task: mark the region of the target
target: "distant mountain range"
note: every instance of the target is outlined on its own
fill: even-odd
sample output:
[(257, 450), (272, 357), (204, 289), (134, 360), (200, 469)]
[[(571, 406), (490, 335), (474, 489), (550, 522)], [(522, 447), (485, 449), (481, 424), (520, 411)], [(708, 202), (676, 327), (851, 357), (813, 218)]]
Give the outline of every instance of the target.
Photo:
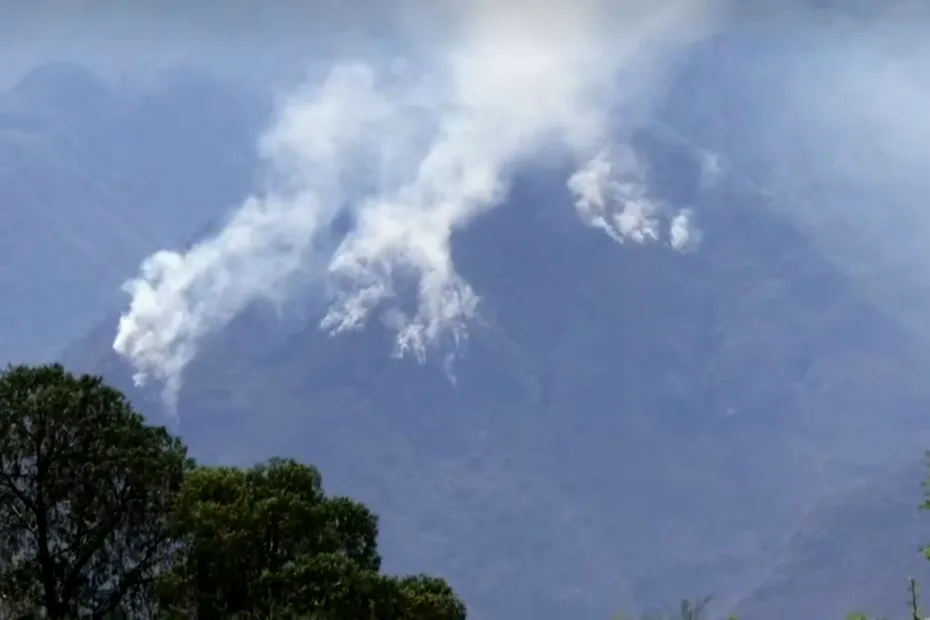
[[(455, 263), (484, 299), (483, 314), (450, 381), (441, 367), (390, 358), (390, 335), (379, 325), (332, 339), (317, 330), (320, 313), (309, 291), (282, 309), (253, 307), (211, 340), (189, 371), (180, 397), (178, 430), (204, 461), (245, 463), (279, 453), (318, 464), (331, 491), (354, 495), (380, 513), (387, 569), (445, 575), (460, 590), (476, 617), (525, 620), (606, 619), (621, 608), (647, 607), (714, 592), (721, 610), (737, 609), (746, 619), (828, 618), (858, 607), (898, 613), (904, 609), (906, 575), (927, 576), (918, 548), (930, 535), (919, 513), (922, 452), (930, 443), (925, 414), (930, 398), (930, 353), (922, 336), (873, 301), (817, 240), (779, 209), (778, 199), (734, 176), (708, 187), (688, 145), (657, 129), (640, 134), (637, 146), (658, 175), (650, 183), (670, 203), (694, 208), (705, 235), (699, 251), (681, 254), (658, 246), (626, 247), (577, 222), (562, 182), (539, 170), (522, 176), (505, 207), (484, 216), (454, 239)], [(191, 75), (155, 94), (124, 94), (74, 67), (58, 65), (37, 72), (4, 97), (0, 153), (15, 226), (2, 228), (2, 245), (20, 268), (0, 271), (0, 289), (17, 291), (15, 304), (3, 308), (0, 348), (15, 360), (52, 355), (58, 342), (72, 341), (60, 358), (73, 368), (102, 373), (154, 418), (161, 414), (157, 387), (135, 388), (126, 365), (110, 350), (121, 305), (117, 286), (157, 246), (183, 246), (247, 190), (254, 170), (250, 142), (262, 117), (260, 103)], [(687, 139), (700, 143), (699, 123), (678, 113), (692, 87), (685, 79), (669, 99), (665, 120)], [(733, 161), (734, 144), (721, 141), (713, 146)], [(64, 99), (76, 102), (56, 111), (42, 111)]]

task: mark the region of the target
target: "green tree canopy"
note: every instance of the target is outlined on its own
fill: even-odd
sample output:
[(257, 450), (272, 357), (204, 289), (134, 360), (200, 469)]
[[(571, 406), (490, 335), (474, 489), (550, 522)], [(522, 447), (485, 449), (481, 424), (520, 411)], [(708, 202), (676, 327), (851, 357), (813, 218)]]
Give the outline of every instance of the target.
[(196, 618), (203, 620), (236, 617), (336, 620), (465, 620), (466, 608), (444, 580), (427, 576), (393, 577), (380, 574), (381, 559), (377, 549), (378, 519), (367, 507), (346, 497), (326, 496), (318, 470), (292, 460), (274, 459), (251, 468), (196, 467), (182, 443), (161, 427), (147, 425), (122, 395), (96, 377), (72, 375), (59, 365), (10, 367), (0, 375), (0, 613), (50, 618)]
[(72, 375), (58, 365), (36, 367), (12, 366), (0, 375), (0, 592), (10, 604), (42, 607), (49, 618), (98, 617), (117, 608), (138, 614), (149, 601), (155, 578), (169, 560), (172, 547), (169, 529), (171, 509), (189, 463), (184, 446), (163, 428), (146, 425), (119, 392), (104, 385), (98, 377)]
[(378, 518), (363, 505), (345, 497), (326, 497), (318, 470), (291, 460), (274, 459), (248, 470), (227, 467), (201, 468), (190, 474), (178, 499), (175, 534), (184, 547), (181, 558), (163, 582), (163, 610), (185, 616), (193, 609), (199, 619), (226, 618), (236, 614), (260, 617), (310, 615), (320, 618), (440, 620), (465, 618), (465, 608), (445, 582), (427, 577), (391, 578), (379, 574), (381, 560), (377, 550)]

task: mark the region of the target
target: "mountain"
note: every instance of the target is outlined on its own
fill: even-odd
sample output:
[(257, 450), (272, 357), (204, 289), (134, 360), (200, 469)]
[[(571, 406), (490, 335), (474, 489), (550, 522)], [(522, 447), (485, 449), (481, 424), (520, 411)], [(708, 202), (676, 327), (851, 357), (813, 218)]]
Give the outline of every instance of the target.
[[(507, 206), (484, 216), (454, 239), (455, 264), (484, 297), (483, 315), (449, 381), (441, 365), (390, 358), (390, 335), (376, 323), (357, 333), (331, 338), (316, 330), (319, 311), (307, 297), (285, 309), (252, 308), (214, 338), (188, 372), (179, 402), (179, 431), (203, 460), (243, 463), (281, 453), (320, 465), (330, 489), (365, 500), (381, 515), (384, 551), (390, 570), (432, 572), (452, 579), (479, 618), (605, 618), (621, 607), (650, 606), (685, 595), (716, 592), (723, 608), (758, 593), (778, 570), (813, 507), (914, 460), (930, 438), (922, 419), (930, 388), (923, 378), (930, 365), (925, 346), (860, 295), (860, 290), (762, 195), (737, 182), (702, 189), (700, 167), (682, 146), (645, 133), (638, 144), (657, 174), (650, 182), (671, 203), (693, 205), (706, 236), (700, 250), (683, 255), (662, 247), (621, 245), (575, 221), (565, 189), (545, 172), (528, 173), (517, 183)], [(130, 393), (142, 410), (158, 416), (157, 388), (137, 390), (111, 348), (115, 314), (66, 352), (62, 360), (74, 368), (99, 372)], [(844, 592), (830, 591), (818, 597), (843, 599)]]
[[(866, 611), (878, 617), (906, 617), (908, 594), (905, 578), (916, 578), (926, 607), (925, 589), (930, 580), (930, 567), (921, 551), (930, 541), (930, 519), (918, 510), (921, 482), (926, 476), (926, 463), (916, 463), (897, 470), (861, 486), (846, 497), (811, 512), (783, 550), (778, 555), (775, 567), (762, 584), (738, 605), (741, 617), (752, 618), (840, 618), (851, 610)], [(831, 599), (824, 597), (824, 592), (834, 592), (838, 595)]]
[[(864, 299), (911, 334), (913, 348), (927, 347), (925, 278), (926, 223), (924, 198), (930, 189), (925, 172), (926, 150), (910, 148), (910, 136), (925, 145), (925, 124), (909, 122), (905, 109), (926, 97), (926, 84), (916, 60), (928, 50), (911, 39), (927, 22), (926, 6), (861, 2), (849, 20), (827, 11), (812, 19), (809, 13), (797, 22), (792, 39), (750, 27), (725, 33), (688, 60), (684, 79), (664, 114), (683, 130), (680, 140), (705, 145), (733, 161), (744, 181), (770, 197), (780, 214), (801, 228), (823, 257), (845, 273)], [(930, 518), (918, 510), (927, 466), (919, 453), (872, 477), (849, 493), (829, 493), (809, 509), (784, 547), (773, 554), (771, 572), (735, 606), (742, 618), (839, 618), (852, 609), (862, 609), (883, 618), (907, 616), (905, 576), (916, 576), (925, 587), (930, 580), (930, 567), (919, 550), (930, 542)], [(895, 11), (913, 9), (908, 20), (895, 19)], [(906, 428), (925, 429), (927, 422), (915, 418)], [(865, 91), (887, 93), (880, 103)], [(900, 91), (897, 80), (905, 80), (913, 90)], [(883, 420), (887, 410), (879, 408), (872, 414)]]
[(206, 222), (234, 204), (251, 185), (255, 159), (252, 144), (258, 121), (263, 119), (264, 107), (230, 87), (203, 77), (180, 72), (168, 73), (145, 88), (106, 82), (79, 65), (58, 62), (36, 67), (11, 88), (0, 93), (0, 186), (3, 190), (3, 219), (0, 228), (0, 289), (5, 292), (0, 314), (0, 362), (54, 358), (65, 344), (85, 332), (121, 299), (119, 287), (146, 256), (163, 246), (182, 243)]
[[(898, 2), (842, 3), (852, 16), (823, 2), (747, 3), (749, 15), (694, 50), (684, 62), (677, 81), (660, 114), (680, 140), (723, 156), (723, 163), (757, 191), (770, 197), (780, 214), (808, 235), (821, 253), (853, 278), (857, 287), (884, 312), (924, 338), (930, 336), (925, 319), (930, 290), (921, 265), (930, 259), (926, 249), (930, 220), (926, 217), (925, 198), (930, 190), (925, 164), (930, 158), (930, 126), (919, 113), (930, 96), (930, 84), (923, 69), (930, 51), (922, 34), (930, 22), (926, 4)], [(764, 20), (758, 12), (769, 11)]]

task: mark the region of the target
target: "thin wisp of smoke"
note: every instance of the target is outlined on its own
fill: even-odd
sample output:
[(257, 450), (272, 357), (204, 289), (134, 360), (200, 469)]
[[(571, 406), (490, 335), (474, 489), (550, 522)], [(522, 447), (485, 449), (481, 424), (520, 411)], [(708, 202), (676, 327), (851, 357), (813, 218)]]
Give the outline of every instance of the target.
[[(204, 337), (222, 329), (238, 314), (255, 301), (282, 299), (309, 263), (326, 265), (320, 274), (332, 298), (321, 328), (334, 333), (361, 327), (374, 313), (389, 313), (397, 333), (395, 354), (424, 358), (432, 346), (456, 348), (478, 308), (479, 294), (457, 273), (449, 251), (452, 232), (505, 202), (512, 171), (547, 150), (557, 150), (577, 161), (577, 172), (566, 180), (583, 223), (600, 228), (619, 242), (664, 242), (676, 249), (691, 248), (696, 240), (691, 213), (669, 213), (644, 187), (642, 164), (622, 141), (662, 86), (664, 63), (675, 50), (707, 31), (716, 5), (710, 0), (583, 0), (546, 11), (521, 4), (486, 1), (451, 6), (431, 27), (429, 40), (435, 42), (437, 26), (446, 37), (427, 62), (413, 63), (403, 71), (380, 71), (364, 61), (336, 64), (321, 84), (309, 85), (285, 98), (259, 146), (275, 180), (233, 212), (223, 229), (184, 252), (161, 251), (145, 261), (139, 275), (125, 285), (132, 302), (121, 319), (114, 349), (134, 364), (138, 382), (150, 377), (163, 381), (167, 400), (176, 400), (184, 368), (193, 360)], [(336, 244), (319, 244), (335, 218), (349, 212), (354, 227)], [(404, 315), (395, 296), (399, 278), (416, 283), (415, 311)], [(320, 257), (323, 246), (336, 247)]]

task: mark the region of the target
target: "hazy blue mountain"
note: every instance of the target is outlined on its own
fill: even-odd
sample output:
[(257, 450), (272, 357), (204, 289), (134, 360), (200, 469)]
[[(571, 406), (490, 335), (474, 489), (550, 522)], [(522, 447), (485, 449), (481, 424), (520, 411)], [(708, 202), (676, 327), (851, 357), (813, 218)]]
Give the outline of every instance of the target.
[[(930, 391), (924, 377), (930, 363), (924, 348), (860, 296), (844, 275), (756, 195), (731, 184), (699, 193), (699, 167), (675, 146), (644, 136), (642, 146), (662, 173), (665, 197), (696, 205), (707, 235), (700, 251), (682, 256), (657, 247), (622, 247), (574, 221), (563, 189), (545, 176), (529, 175), (519, 183), (507, 207), (482, 218), (456, 239), (455, 252), (460, 271), (486, 296), (485, 325), (477, 327), (451, 384), (438, 367), (389, 358), (389, 336), (378, 327), (333, 339), (318, 333), (313, 306), (293, 307), (282, 317), (256, 307), (214, 340), (190, 370), (180, 401), (180, 430), (201, 459), (244, 463), (276, 453), (298, 456), (320, 465), (332, 489), (368, 501), (382, 516), (385, 553), (390, 569), (432, 571), (452, 578), (480, 618), (605, 618), (620, 605), (651, 605), (683, 594), (717, 592), (726, 603), (748, 596), (764, 583), (809, 511), (819, 503), (920, 454), (930, 434), (919, 426)], [(102, 372), (132, 393), (143, 410), (158, 411), (156, 394), (132, 389), (126, 368), (108, 351), (116, 316), (65, 355), (71, 366)]]
[(867, 611), (877, 617), (902, 618), (908, 615), (907, 577), (917, 578), (925, 610), (929, 601), (927, 588), (930, 583), (930, 566), (921, 550), (930, 543), (930, 515), (917, 510), (921, 499), (921, 483), (927, 473), (926, 463), (915, 463), (861, 486), (848, 496), (811, 512), (785, 548), (777, 556), (777, 561), (771, 573), (759, 587), (739, 605), (741, 618), (841, 618), (851, 610)]
[(151, 251), (185, 241), (205, 222), (238, 201), (251, 184), (254, 167), (253, 142), (257, 124), (264, 118), (261, 106), (222, 84), (184, 73), (168, 74), (145, 89), (102, 81), (82, 67), (67, 63), (54, 63), (36, 68), (10, 89), (0, 93), (0, 186), (4, 192), (0, 229), (0, 287), (5, 302), (0, 307), (0, 363), (52, 358), (65, 344), (87, 330), (121, 299), (119, 286)]
[(921, 265), (930, 260), (926, 242), (930, 231), (925, 202), (930, 186), (926, 172), (930, 127), (921, 113), (930, 85), (925, 67), (928, 49), (921, 34), (930, 20), (925, 3), (910, 3), (915, 15), (909, 19), (865, 19), (873, 13), (893, 13), (905, 3), (867, 1), (846, 6), (858, 19), (827, 9), (798, 13), (795, 3), (747, 3), (750, 15), (765, 8), (772, 22), (783, 27), (766, 28), (760, 19), (746, 18), (689, 54), (661, 114), (669, 131), (683, 141), (723, 155), (723, 165), (760, 193), (768, 195), (778, 211), (808, 235), (821, 253), (854, 278), (857, 287), (886, 313), (928, 338), (926, 315), (930, 302), (930, 286)]

